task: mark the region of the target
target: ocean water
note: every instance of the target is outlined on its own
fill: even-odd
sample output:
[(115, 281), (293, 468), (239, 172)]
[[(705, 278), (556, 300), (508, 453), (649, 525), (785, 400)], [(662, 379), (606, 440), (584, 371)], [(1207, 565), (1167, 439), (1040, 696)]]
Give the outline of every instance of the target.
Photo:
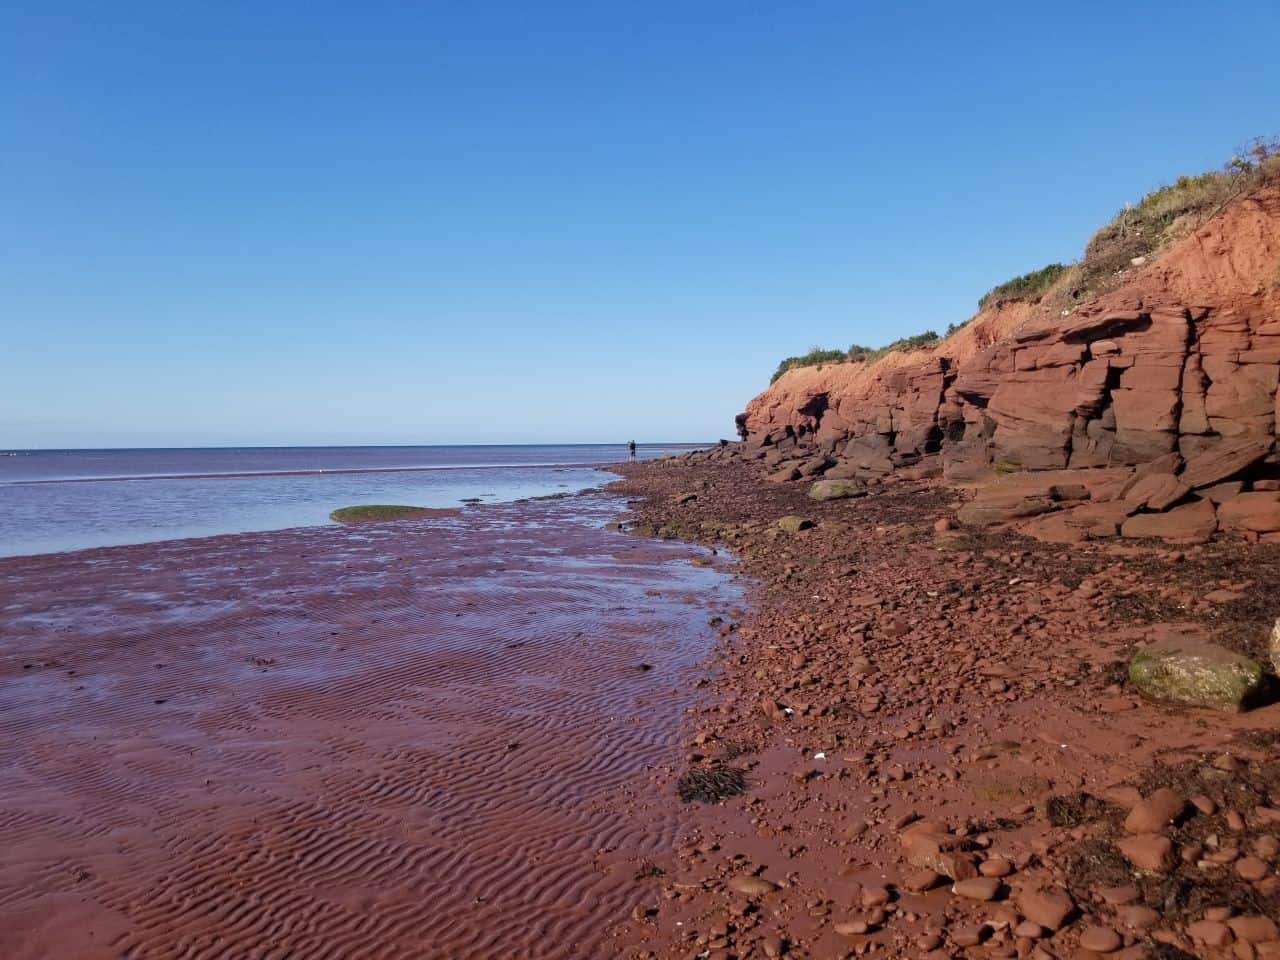
[[(0, 556), (23, 556), (107, 546), (326, 524), (334, 508), (364, 503), (392, 503), (453, 508), (470, 499), (493, 503), (599, 487), (613, 477), (599, 467), (627, 458), (624, 445), (471, 445), (429, 446), (0, 451)], [(637, 455), (647, 459), (698, 445), (641, 445)]]

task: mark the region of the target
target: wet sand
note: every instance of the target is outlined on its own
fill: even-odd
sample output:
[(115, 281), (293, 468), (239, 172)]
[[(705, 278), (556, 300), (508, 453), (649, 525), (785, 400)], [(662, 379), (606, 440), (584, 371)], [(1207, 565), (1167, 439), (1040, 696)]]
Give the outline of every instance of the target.
[(722, 573), (687, 563), (699, 549), (627, 537), (595, 526), (620, 508), (615, 498), (596, 495), (468, 511), (458, 519), (299, 529), (0, 560), (0, 950), (4, 958), (453, 958), (609, 956), (607, 930), (640, 902), (634, 864), (671, 850), (679, 813), (656, 794), (650, 769), (677, 759), (679, 727), (713, 638), (708, 619), (738, 598)]

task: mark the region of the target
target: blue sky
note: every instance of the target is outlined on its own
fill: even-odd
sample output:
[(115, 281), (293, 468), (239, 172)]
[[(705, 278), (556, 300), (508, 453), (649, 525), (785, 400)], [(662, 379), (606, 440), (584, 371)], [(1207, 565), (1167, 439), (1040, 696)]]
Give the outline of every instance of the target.
[(1280, 6), (1271, 2), (1210, 4), (684, 3), (208, 2), (12, 3), (0, 16), (0, 447), (290, 443), (680, 440), (732, 435), (732, 418), (765, 383), (778, 358), (821, 345), (875, 344), (965, 318), (989, 286), (1049, 261), (1076, 258), (1090, 232), (1123, 204), (1179, 174), (1218, 166), (1248, 137), (1280, 132), (1280, 73), (1274, 68)]

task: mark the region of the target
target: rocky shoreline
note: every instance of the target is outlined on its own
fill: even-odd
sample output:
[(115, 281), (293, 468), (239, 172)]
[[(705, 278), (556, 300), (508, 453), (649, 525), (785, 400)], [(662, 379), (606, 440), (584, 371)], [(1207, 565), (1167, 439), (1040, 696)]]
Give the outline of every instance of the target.
[(748, 615), (717, 625), (722, 639), (705, 699), (688, 719), (683, 763), (660, 774), (674, 804), (678, 780), (694, 771), (740, 771), (745, 792), (683, 806), (688, 828), (671, 855), (634, 864), (646, 899), (617, 937), (617, 955), (639, 958), (884, 957), (1280, 957), (1280, 711), (1268, 671), (1259, 670), (1251, 702), (1197, 706), (1179, 695), (1217, 682), (1219, 662), (1178, 690), (1140, 689), (1134, 654), (1211, 649), (1228, 662), (1268, 665), (1280, 545), (1214, 541), (1185, 547), (1141, 539), (1048, 543), (1007, 527), (957, 527), (954, 518), (970, 495), (936, 479), (889, 476), (848, 486), (764, 482), (770, 467), (735, 443), (705, 453), (622, 467), (614, 490), (632, 498), (631, 532), (724, 547), (751, 586)]

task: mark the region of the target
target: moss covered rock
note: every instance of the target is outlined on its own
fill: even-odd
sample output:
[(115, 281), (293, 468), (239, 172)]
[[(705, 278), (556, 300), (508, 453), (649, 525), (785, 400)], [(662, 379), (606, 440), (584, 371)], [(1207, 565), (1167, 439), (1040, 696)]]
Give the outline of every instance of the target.
[(865, 496), (867, 492), (860, 482), (847, 479), (825, 479), (815, 482), (811, 487), (808, 494), (811, 499), (822, 501), (844, 499)]
[(778, 528), (787, 533), (796, 533), (813, 527), (813, 522), (806, 518), (801, 517), (797, 515), (787, 515), (778, 520), (777, 524)]
[(1249, 658), (1212, 643), (1188, 639), (1157, 644), (1135, 654), (1129, 665), (1129, 679), (1136, 689), (1148, 698), (1166, 703), (1231, 711), (1246, 710), (1259, 700), (1265, 688), (1265, 676), (1261, 665)]

